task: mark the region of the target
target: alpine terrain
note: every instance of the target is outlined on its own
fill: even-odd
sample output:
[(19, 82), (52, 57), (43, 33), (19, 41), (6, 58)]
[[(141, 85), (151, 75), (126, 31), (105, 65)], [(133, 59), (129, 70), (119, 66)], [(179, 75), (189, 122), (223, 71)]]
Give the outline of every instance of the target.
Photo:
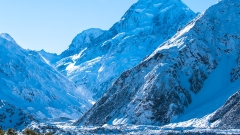
[(139, 0), (137, 3), (130, 7), (130, 8), (121, 19), (121, 20), (113, 25), (107, 32), (99, 29), (92, 29), (86, 30), (76, 36), (67, 50), (60, 55), (61, 59), (55, 63), (57, 69), (69, 79), (76, 83), (77, 86), (85, 91), (95, 100), (99, 99), (112, 83), (119, 77), (122, 72), (139, 64), (143, 58), (150, 54), (162, 43), (173, 36), (177, 31), (181, 29), (197, 15), (179, 0)]
[(240, 134), (240, 128), (240, 41), (240, 0), (220, 0), (201, 14), (196, 14), (180, 0), (138, 0), (138, 2), (132, 5), (122, 18), (108, 30), (103, 30), (96, 28), (87, 29), (76, 36), (68, 48), (59, 55), (46, 52), (44, 50), (38, 51), (22, 49), (11, 36), (4, 33), (0, 35), (0, 129), (16, 128), (19, 134), (23, 129), (44, 134), (48, 132), (55, 134), (179, 134), (183, 135), (200, 134)]
[[(92, 126), (108, 124), (118, 125), (123, 124), (152, 125), (164, 125), (173, 122), (179, 122), (203, 117), (212, 113), (222, 106), (229, 97), (240, 89), (240, 75), (239, 71), (240, 65), (240, 27), (240, 1), (236, 0), (223, 0), (218, 3), (196, 18), (169, 40), (160, 45), (150, 56), (146, 58), (137, 66), (124, 72), (120, 76), (96, 104), (80, 119), (74, 125), (83, 125)], [(209, 123), (214, 122), (218, 120), (222, 121), (219, 126), (223, 127), (229, 116), (232, 120), (237, 116), (238, 94), (236, 94), (219, 110), (213, 116), (213, 118), (209, 119)], [(236, 127), (234, 123), (232, 127)]]

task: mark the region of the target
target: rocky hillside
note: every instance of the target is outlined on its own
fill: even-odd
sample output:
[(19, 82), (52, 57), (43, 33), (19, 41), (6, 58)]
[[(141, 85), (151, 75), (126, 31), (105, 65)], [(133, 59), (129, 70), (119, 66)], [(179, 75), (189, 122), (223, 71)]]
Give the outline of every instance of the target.
[[(15, 112), (16, 108), (23, 110), (26, 114), (31, 115), (37, 119), (52, 118), (66, 117), (71, 118), (76, 118), (82, 115), (91, 105), (88, 100), (74, 84), (50, 66), (48, 62), (43, 59), (41, 54), (35, 51), (27, 50), (22, 49), (8, 34), (0, 34), (0, 86), (0, 99), (9, 104), (14, 105), (14, 107), (7, 108), (15, 119), (11, 121), (17, 122), (17, 119), (14, 114), (21, 113), (20, 111)], [(0, 125), (8, 128), (4, 120), (4, 123), (0, 123)], [(1, 113), (7, 107), (0, 107)], [(22, 119), (19, 114), (19, 119)], [(2, 114), (1, 117), (5, 117)], [(9, 121), (12, 125), (14, 124)]]
[(236, 27), (240, 25), (240, 6), (239, 1), (233, 0), (222, 0), (217, 4), (209, 8), (206, 12), (195, 19), (182, 30), (177, 32), (175, 36), (158, 47), (150, 56), (145, 59), (138, 65), (131, 69), (124, 72), (120, 76), (102, 97), (80, 120), (74, 124), (79, 125), (91, 125), (118, 124), (163, 125), (173, 121), (177, 121), (184, 118), (188, 119), (200, 117), (213, 112), (223, 105), (228, 97), (240, 89), (239, 81), (240, 47), (240, 27)]
[(21, 129), (21, 130), (25, 128), (26, 126), (32, 122), (36, 121), (33, 117), (25, 113), (22, 109), (18, 108), (17, 108), (13, 105), (6, 102), (7, 101), (0, 100), (0, 129), (4, 129), (5, 130), (11, 127), (12, 128), (17, 129)]

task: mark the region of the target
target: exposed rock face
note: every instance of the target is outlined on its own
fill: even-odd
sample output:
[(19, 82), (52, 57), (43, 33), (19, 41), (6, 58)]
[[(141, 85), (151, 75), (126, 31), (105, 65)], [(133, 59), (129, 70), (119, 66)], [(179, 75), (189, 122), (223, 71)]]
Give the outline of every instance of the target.
[[(100, 98), (103, 94), (112, 84), (122, 72), (139, 64), (143, 58), (150, 54), (162, 43), (173, 36), (177, 31), (181, 29), (197, 15), (179, 0), (140, 0), (130, 8), (121, 19), (121, 20), (112, 26), (108, 31), (92, 30), (87, 30), (78, 35), (73, 41), (68, 50), (64, 51), (61, 55), (62, 59), (56, 63), (57, 69), (63, 73), (80, 87), (90, 92), (95, 100)], [(98, 33), (90, 40), (85, 41), (89, 36), (85, 33)]]
[(230, 97), (226, 103), (226, 104), (216, 111), (214, 115), (211, 117), (210, 122), (214, 122), (218, 121), (220, 123), (217, 126), (217, 128), (230, 129), (239, 129), (240, 127), (240, 91), (234, 94), (234, 95)]
[[(237, 80), (238, 72), (238, 56), (240, 41), (240, 28), (235, 26), (240, 26), (240, 5), (238, 1), (232, 0), (222, 0), (217, 4), (208, 9), (204, 14), (193, 20), (190, 24), (180, 31), (172, 38), (158, 47), (152, 54), (135, 67), (122, 73), (121, 75), (114, 83), (97, 103), (81, 118), (74, 124), (79, 125), (89, 125), (120, 124), (140, 124), (163, 125), (177, 119), (192, 102), (196, 103), (204, 100), (203, 102), (211, 101), (211, 96), (218, 93), (218, 90), (214, 91), (210, 85), (206, 86), (203, 84), (207, 81), (215, 81), (207, 79), (212, 74), (219, 71), (217, 68), (224, 67), (227, 63), (231, 63), (226, 69), (224, 68), (218, 73), (227, 72), (227, 82), (220, 82), (230, 86)], [(193, 99), (203, 88), (209, 91), (208, 98), (198, 99)], [(233, 89), (232, 91), (238, 90)]]

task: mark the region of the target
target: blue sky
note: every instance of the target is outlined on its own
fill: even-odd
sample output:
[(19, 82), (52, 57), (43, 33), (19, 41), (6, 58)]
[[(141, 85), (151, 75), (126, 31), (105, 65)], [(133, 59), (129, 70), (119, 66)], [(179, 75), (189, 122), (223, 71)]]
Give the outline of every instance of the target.
[[(72, 40), (77, 34), (86, 29), (90, 28), (94, 28), (109, 29), (114, 23), (118, 21), (121, 17), (132, 4), (137, 2), (137, 0), (69, 0), (71, 1), (63, 0), (40, 0), (36, 1), (32, 0), (0, 0), (0, 33), (9, 33), (16, 41), (19, 45), (26, 49), (39, 50), (43, 49), (49, 52), (60, 53), (64, 50), (68, 48)], [(196, 12), (202, 12), (206, 9), (211, 5), (217, 2), (217, 0), (183, 0), (190, 8)]]

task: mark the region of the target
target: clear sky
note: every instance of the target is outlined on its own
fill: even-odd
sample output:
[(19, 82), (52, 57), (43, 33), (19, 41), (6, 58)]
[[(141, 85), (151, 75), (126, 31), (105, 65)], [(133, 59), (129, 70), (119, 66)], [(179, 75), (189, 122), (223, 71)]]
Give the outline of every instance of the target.
[[(132, 4), (137, 2), (139, 0), (0, 0), (0, 33), (9, 33), (16, 41), (19, 45), (26, 49), (39, 50), (43, 49), (49, 52), (58, 53), (58, 54), (67, 49), (70, 44), (72, 40), (77, 34), (86, 29), (91, 28), (99, 28), (107, 30), (116, 22), (120, 20), (121, 17)], [(211, 5), (217, 2), (217, 0), (181, 0), (185, 3), (193, 10), (196, 12), (202, 12), (206, 9)]]

